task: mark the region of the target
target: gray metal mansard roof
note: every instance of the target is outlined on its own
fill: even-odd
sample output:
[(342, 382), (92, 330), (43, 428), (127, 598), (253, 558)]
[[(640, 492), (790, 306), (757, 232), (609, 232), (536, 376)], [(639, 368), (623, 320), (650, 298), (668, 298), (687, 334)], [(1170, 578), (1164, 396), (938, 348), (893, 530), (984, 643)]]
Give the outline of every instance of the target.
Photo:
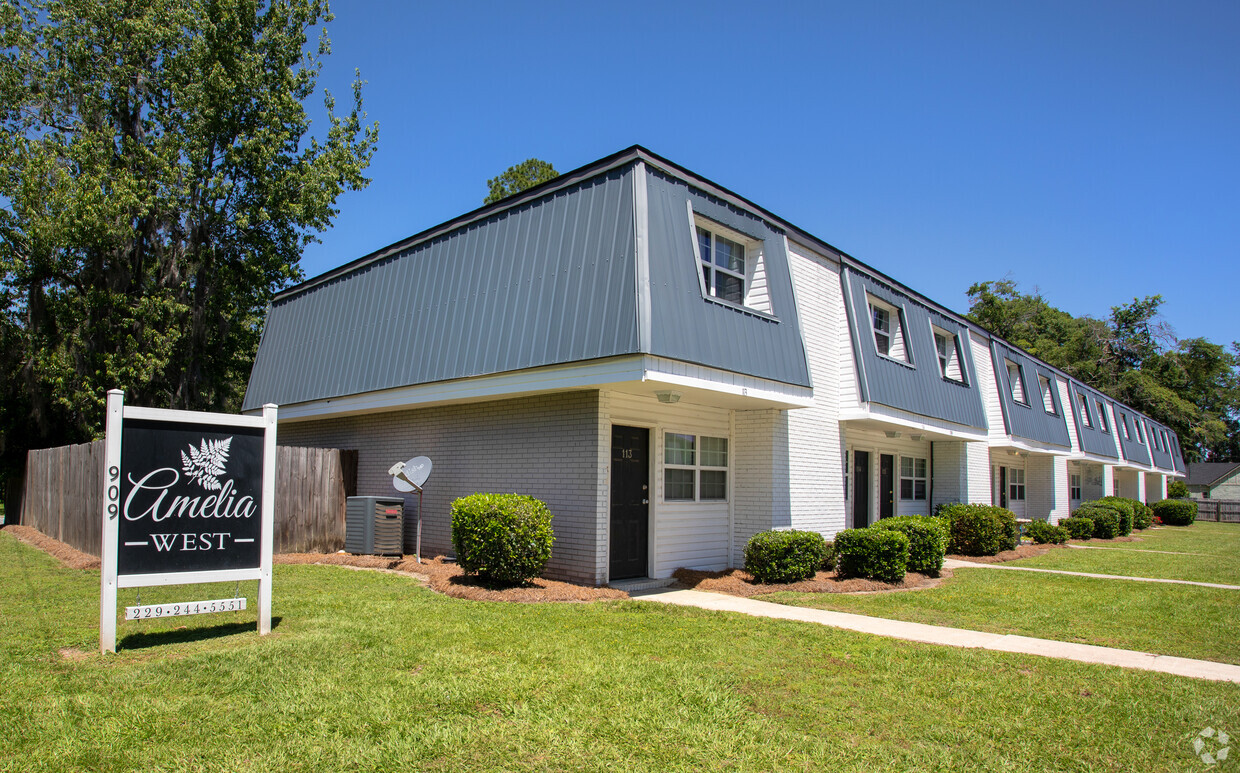
[[(648, 353), (804, 387), (812, 386), (800, 331), (783, 237), (830, 256), (849, 269), (905, 295), (954, 325), (978, 332), (1074, 382), (1068, 376), (931, 299), (731, 191), (637, 145), (416, 234), (284, 290), (273, 298), (242, 408), (249, 412), (267, 402), (288, 404), (565, 363)], [(773, 317), (751, 315), (700, 299), (686, 204), (697, 213), (763, 242)], [(932, 400), (935, 413), (964, 425), (979, 426), (980, 405), (947, 396)], [(638, 228), (647, 240), (647, 276), (639, 277)]]

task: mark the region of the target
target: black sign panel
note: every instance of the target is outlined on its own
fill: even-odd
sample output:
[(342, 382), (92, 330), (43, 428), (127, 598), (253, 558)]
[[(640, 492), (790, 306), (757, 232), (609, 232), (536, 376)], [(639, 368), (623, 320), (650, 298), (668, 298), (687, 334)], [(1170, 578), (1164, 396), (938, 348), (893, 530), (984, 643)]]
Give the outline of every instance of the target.
[(123, 423), (121, 458), (118, 563), (118, 575), (260, 568), (261, 518), (264, 435), (263, 428), (239, 427), (130, 419)]

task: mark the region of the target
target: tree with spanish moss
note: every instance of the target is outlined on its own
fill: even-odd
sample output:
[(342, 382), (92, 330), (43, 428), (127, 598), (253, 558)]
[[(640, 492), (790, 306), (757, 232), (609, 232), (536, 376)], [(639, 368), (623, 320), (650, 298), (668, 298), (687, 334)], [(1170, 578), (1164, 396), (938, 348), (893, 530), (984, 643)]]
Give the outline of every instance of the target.
[(105, 390), (123, 387), (130, 403), (167, 408), (233, 410), (239, 407), (268, 301), (277, 290), (300, 277), (301, 250), (332, 223), (340, 194), (368, 185), (364, 172), (376, 147), (378, 126), (365, 124), (359, 75), (346, 111), (339, 113), (331, 93), (322, 92), (325, 123), (314, 132), (306, 109), (331, 48), (323, 25), (333, 18), (324, 0), (10, 0), (0, 10), (0, 385), (0, 461), (11, 472), (29, 448), (86, 440), (100, 431)]

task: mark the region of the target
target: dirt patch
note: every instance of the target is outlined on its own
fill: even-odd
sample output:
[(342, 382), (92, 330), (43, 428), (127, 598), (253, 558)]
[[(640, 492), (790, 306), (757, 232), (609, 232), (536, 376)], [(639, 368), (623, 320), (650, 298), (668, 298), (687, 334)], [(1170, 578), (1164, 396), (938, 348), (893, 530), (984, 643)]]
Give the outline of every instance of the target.
[(24, 543), (43, 551), (57, 560), (63, 565), (69, 568), (82, 570), (91, 569), (99, 569), (101, 565), (100, 559), (78, 550), (65, 543), (43, 534), (33, 527), (20, 525), (5, 525), (2, 530)]
[(417, 577), (427, 584), (431, 589), (452, 597), (474, 600), (528, 603), (545, 602), (584, 602), (608, 599), (628, 599), (626, 592), (614, 588), (585, 586), (541, 578), (537, 578), (523, 586), (504, 588), (493, 588), (472, 577), (467, 577), (459, 565), (440, 556), (418, 563), (415, 557), (359, 556), (337, 553), (333, 554), (281, 554), (274, 557), (275, 563), (292, 564), (323, 564), (392, 571)]
[(739, 569), (730, 569), (720, 572), (712, 572), (678, 569), (674, 574), (678, 586), (683, 588), (723, 593), (736, 596), (746, 597), (783, 591), (818, 593), (848, 593), (857, 594), (921, 589), (934, 587), (952, 576), (951, 571), (944, 569), (938, 579), (917, 573), (907, 573), (903, 582), (891, 583), (856, 578), (842, 579), (835, 573), (819, 572), (811, 579), (785, 584), (765, 584), (756, 582), (751, 574)]
[(993, 556), (972, 556), (949, 554), (946, 558), (976, 563), (1000, 563), (1043, 555), (1056, 548), (1065, 547), (1060, 545), (1042, 544), (1022, 544), (1013, 550), (1003, 551)]

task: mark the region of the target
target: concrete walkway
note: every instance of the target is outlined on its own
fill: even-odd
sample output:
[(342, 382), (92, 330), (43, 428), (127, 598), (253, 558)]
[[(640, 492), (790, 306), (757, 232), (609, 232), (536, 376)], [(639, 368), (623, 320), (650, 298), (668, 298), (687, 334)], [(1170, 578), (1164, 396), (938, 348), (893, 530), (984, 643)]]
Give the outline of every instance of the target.
[(1101, 546), (1083, 545), (1065, 544), (1064, 547), (1075, 549), (1131, 552), (1142, 553), (1148, 553), (1174, 555), (1196, 555), (1200, 556), (1205, 554), (1194, 553), (1137, 549), (1107, 547)]
[(924, 643), (1034, 655), (1158, 672), (1216, 681), (1240, 683), (1240, 666), (1096, 646), (906, 622), (831, 611), (796, 607), (702, 591), (661, 589), (633, 594), (634, 599), (717, 611), (734, 612), (753, 616), (801, 621), (882, 636)]
[(954, 559), (946, 559), (943, 567), (952, 569), (967, 568), (980, 568), (1048, 573), (1105, 579), (1111, 579), (1144, 582), (1187, 585), (1230, 590), (1240, 590), (1240, 586), (1224, 584), (1180, 580), (1176, 579), (1153, 578), (1130, 576), (1088, 573), (1063, 570), (1057, 570), (989, 563), (978, 563)]

